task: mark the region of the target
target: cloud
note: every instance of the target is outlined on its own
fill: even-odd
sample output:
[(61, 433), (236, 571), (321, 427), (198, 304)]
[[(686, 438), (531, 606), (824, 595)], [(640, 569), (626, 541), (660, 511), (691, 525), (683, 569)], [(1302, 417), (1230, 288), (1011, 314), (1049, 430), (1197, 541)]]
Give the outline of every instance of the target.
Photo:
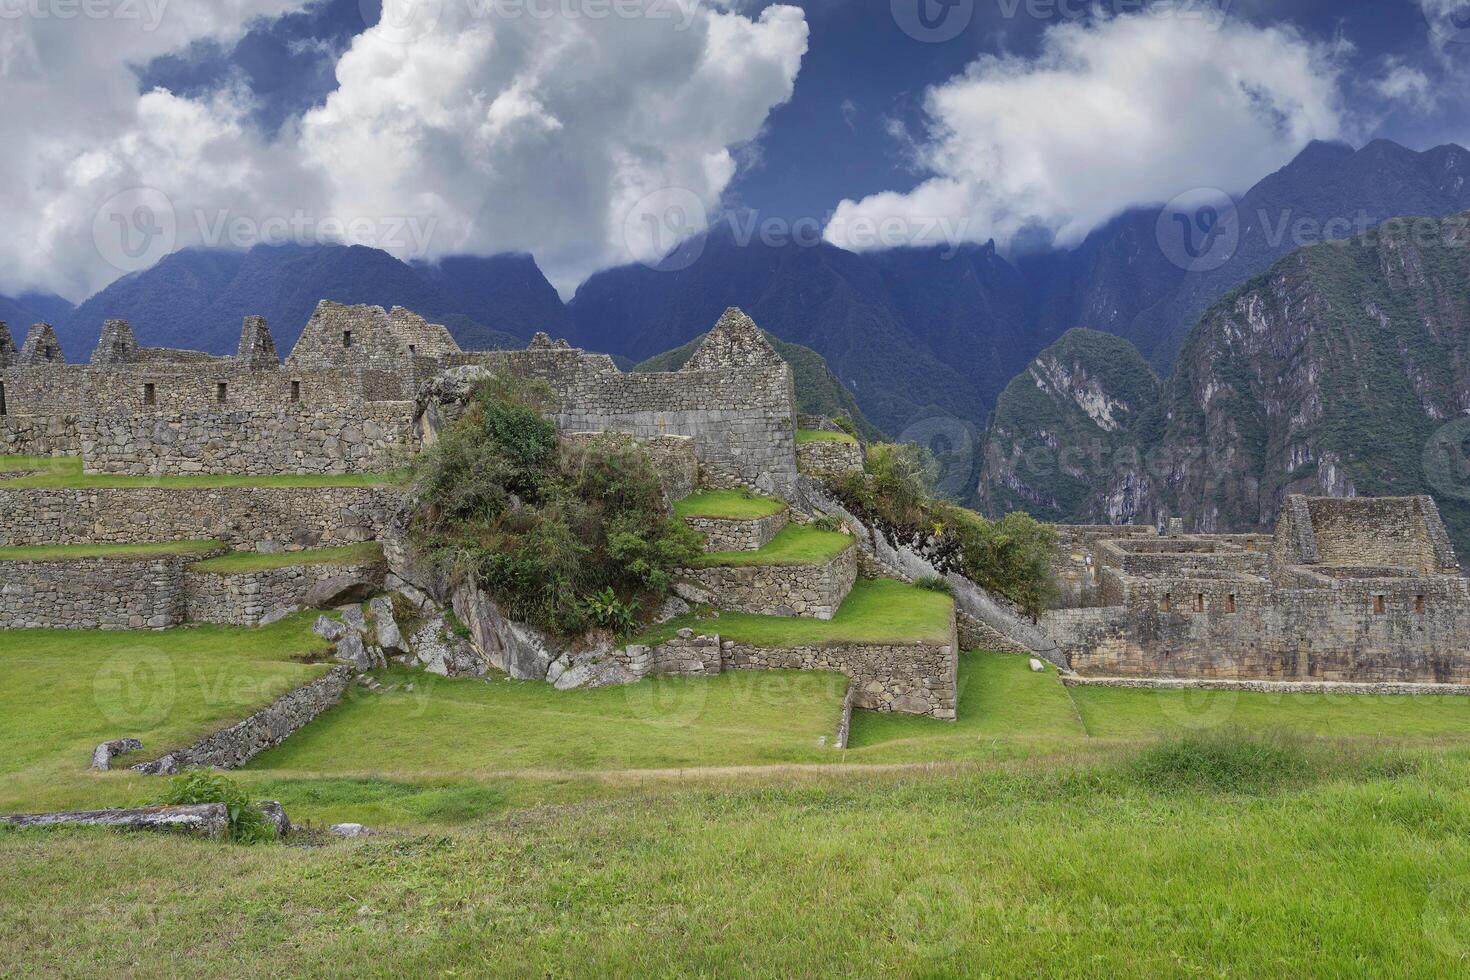
[(1384, 74), (1373, 83), (1373, 88), (1378, 95), (1391, 102), (1403, 104), (1420, 111), (1430, 111), (1436, 104), (1434, 86), (1427, 74), (1419, 69), (1406, 64), (1397, 58), (1390, 58), (1386, 61)]
[[(245, 245), (258, 240), (329, 238), (380, 246), (405, 257), (530, 250), (564, 290), (600, 267), (654, 254), (674, 216), (697, 225), (717, 204), (737, 169), (737, 152), (759, 134), (770, 110), (790, 97), (807, 41), (807, 23), (797, 7), (773, 6), (754, 18), (687, 0), (589, 0), (582, 4), (524, 0), (389, 0), (390, 11), (429, 12), (427, 18), (389, 19), (362, 31), (335, 63), (337, 89), (320, 105), (271, 135), (258, 131), (250, 91), (234, 83), (199, 99), (140, 89), (135, 68), (199, 42), (233, 45), (258, 18), (274, 19), (308, 6), (312, 0), (210, 0), (209, 4), (136, 0), (144, 20), (22, 18), (0, 34), (0, 145), (0, 212), (11, 218), (0, 254), (0, 294), (44, 287), (78, 300), (118, 277), (119, 255), (97, 239), (113, 219), (126, 226), (139, 213), (127, 188), (148, 187), (151, 212), (169, 209), (168, 247), (208, 244)], [(684, 204), (667, 214), (670, 195)]]
[(912, 190), (887, 192), (839, 204), (825, 235), (834, 243), (857, 248), (890, 246), (897, 231), (913, 245), (1012, 239), (1020, 230), (1042, 224), (1054, 232), (1060, 244), (1074, 244), (1097, 226), (1130, 206), (1159, 202), (1198, 186), (1237, 191), (1272, 170), (1312, 138), (1340, 138), (1344, 128), (1338, 83), (1341, 49), (1305, 40), (1296, 30), (1228, 20), (1216, 27), (1196, 18), (1130, 15), (1057, 25), (1047, 30), (1037, 57), (986, 56), (926, 95), (927, 133), (918, 141), (919, 160), (929, 177)]

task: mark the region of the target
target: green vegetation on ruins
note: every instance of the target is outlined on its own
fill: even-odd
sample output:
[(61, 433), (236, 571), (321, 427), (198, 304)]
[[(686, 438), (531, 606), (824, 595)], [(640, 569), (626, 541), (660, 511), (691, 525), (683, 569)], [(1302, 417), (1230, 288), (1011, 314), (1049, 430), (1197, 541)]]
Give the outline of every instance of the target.
[(673, 638), (681, 628), (691, 628), (697, 632), (718, 633), (722, 639), (762, 646), (787, 647), (847, 643), (861, 643), (901, 645), (922, 642), (947, 643), (954, 602), (948, 595), (918, 589), (893, 580), (859, 580), (832, 620), (725, 612), (705, 619), (693, 613), (653, 628), (634, 642), (651, 646)]
[(787, 505), (781, 501), (742, 490), (703, 490), (675, 503), (675, 515), (681, 518), (701, 518), (735, 520), (752, 520), (775, 515), (787, 509)]
[(0, 473), (21, 472), (26, 475), (0, 480), (0, 489), (102, 489), (156, 487), (166, 489), (217, 489), (241, 487), (282, 488), (367, 487), (398, 484), (405, 480), (405, 474), (279, 475), (176, 475), (156, 476), (83, 473), (82, 459), (74, 457), (28, 457), (0, 456)]
[(999, 521), (989, 521), (974, 512), (933, 497), (933, 465), (926, 450), (913, 445), (877, 444), (867, 447), (864, 473), (839, 476), (831, 485), (845, 507), (892, 538), (907, 543), (930, 541), (931, 559), (944, 571), (955, 569), (983, 587), (1005, 596), (1031, 615), (1039, 615), (1057, 589), (1050, 564), (1056, 529), (1020, 512), (1012, 512)]
[(158, 542), (134, 544), (92, 544), (0, 547), (0, 561), (37, 562), (53, 562), (96, 558), (135, 560), (143, 560), (175, 556), (206, 555), (222, 550), (227, 546), (219, 540)]
[(189, 566), (189, 571), (223, 575), (243, 574), (304, 565), (354, 565), (383, 560), (382, 546), (376, 542), (365, 542), (348, 546), (300, 551), (270, 553), (238, 551), (205, 560)]
[(613, 437), (561, 442), (545, 412), (549, 408), (544, 387), (507, 378), (491, 378), (481, 385), (465, 411), (417, 461), (415, 485), (419, 502), (413, 531), (433, 561), (452, 575), (489, 591), (509, 617), (566, 636), (576, 636), (596, 627), (625, 631), (641, 610), (654, 610), (673, 584), (673, 574), (701, 554), (700, 537), (681, 520), (668, 515), (661, 480), (648, 453), (633, 442)]
[(797, 445), (824, 442), (840, 442), (856, 444), (858, 440), (851, 435), (841, 432), (833, 432), (822, 430), (816, 430), (798, 429), (796, 436)]
[(691, 564), (695, 567), (721, 567), (825, 564), (856, 544), (850, 535), (790, 523), (779, 532), (773, 540), (759, 550), (718, 552), (701, 555)]

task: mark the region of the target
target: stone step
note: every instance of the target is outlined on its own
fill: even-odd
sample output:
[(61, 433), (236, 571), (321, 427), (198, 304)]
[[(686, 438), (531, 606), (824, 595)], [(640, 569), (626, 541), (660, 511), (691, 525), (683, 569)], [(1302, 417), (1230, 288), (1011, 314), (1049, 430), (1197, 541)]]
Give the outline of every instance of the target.
[(704, 535), (706, 553), (742, 551), (756, 551), (768, 545), (790, 522), (790, 509), (781, 501), (734, 490), (715, 490), (697, 493), (676, 504), (676, 512), (690, 527)]

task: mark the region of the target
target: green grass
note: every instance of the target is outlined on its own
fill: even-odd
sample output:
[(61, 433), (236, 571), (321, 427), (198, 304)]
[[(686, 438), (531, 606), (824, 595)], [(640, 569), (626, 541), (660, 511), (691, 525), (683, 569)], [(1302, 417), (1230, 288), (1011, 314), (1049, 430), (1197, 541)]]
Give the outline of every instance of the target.
[[(42, 470), (67, 469), (73, 464), (73, 460), (62, 457), (20, 455), (0, 455), (0, 474)], [(80, 468), (78, 460), (76, 468)]]
[(855, 544), (852, 536), (799, 525), (791, 524), (780, 531), (773, 540), (763, 548), (753, 551), (733, 551), (709, 553), (698, 558), (695, 563), (696, 567), (766, 566), (787, 565), (815, 565), (827, 563)]
[(325, 670), (301, 659), (327, 647), (310, 629), (316, 614), (304, 613), (259, 630), (211, 626), (143, 633), (68, 631), (0, 631), (0, 746), (0, 813), (46, 808), (50, 805), (129, 804), (146, 781), (109, 785), (103, 781), (117, 777), (85, 773), (92, 749), (100, 742), (121, 737), (138, 737), (145, 745), (137, 759), (118, 759), (119, 765), (157, 756), (222, 728)]
[(753, 520), (775, 515), (787, 509), (787, 505), (778, 500), (737, 490), (711, 490), (694, 494), (675, 503), (675, 514), (681, 518), (704, 518), (734, 520)]
[(173, 556), (207, 555), (227, 547), (222, 542), (215, 540), (200, 541), (158, 542), (135, 544), (101, 544), (0, 547), (0, 561), (49, 562), (94, 558), (141, 560)]
[[(405, 474), (289, 475), (191, 475), (141, 476), (83, 473), (80, 458), (49, 458), (44, 460), (46, 471), (13, 479), (0, 480), (0, 489), (66, 489), (156, 487), (168, 489), (210, 489), (240, 487), (307, 488), (347, 486), (362, 487), (399, 484), (407, 478)], [(17, 463), (33, 457), (0, 457), (0, 472), (35, 468)]]
[[(746, 784), (730, 782), (594, 804), (547, 807), (482, 820), (456, 832), (382, 837), (324, 847), (230, 847), (168, 836), (0, 832), (0, 960), (19, 975), (604, 976), (1263, 976), (1463, 976), (1470, 949), (1470, 767), (1461, 752), (1393, 770), (1357, 759), (1320, 763), (1265, 792), (1243, 793), (1160, 787), (1128, 762), (952, 773), (852, 776)], [(493, 787), (479, 800), (409, 787), (404, 795), (428, 810), (493, 805)], [(351, 794), (352, 783), (337, 782), (331, 794)]]
[(852, 436), (846, 433), (821, 430), (806, 430), (802, 429), (797, 431), (797, 445), (821, 442), (842, 442), (856, 444), (857, 440)]
[(221, 575), (235, 575), (303, 565), (349, 565), (362, 564), (383, 560), (382, 547), (376, 541), (339, 547), (291, 552), (267, 553), (237, 551), (190, 565), (188, 571)]
[(772, 647), (786, 647), (843, 643), (908, 644), (919, 642), (947, 643), (954, 601), (948, 595), (926, 591), (889, 580), (858, 581), (832, 621), (792, 617), (766, 616), (727, 612), (711, 618), (681, 617), (651, 630), (634, 642), (653, 646), (672, 638), (678, 630), (687, 627), (706, 633), (717, 633), (724, 639)]
[(559, 691), (545, 683), (507, 680), (450, 680), (394, 669), (383, 680), (397, 690), (356, 700), (336, 709), (280, 747), (254, 760), (251, 769), (329, 774), (374, 774), (409, 779), (429, 768), (436, 777), (530, 769), (571, 770), (726, 766), (831, 760), (831, 750), (821, 750), (818, 739), (834, 737), (847, 679), (837, 674), (797, 672), (731, 672), (710, 678), (656, 677), (631, 686)]

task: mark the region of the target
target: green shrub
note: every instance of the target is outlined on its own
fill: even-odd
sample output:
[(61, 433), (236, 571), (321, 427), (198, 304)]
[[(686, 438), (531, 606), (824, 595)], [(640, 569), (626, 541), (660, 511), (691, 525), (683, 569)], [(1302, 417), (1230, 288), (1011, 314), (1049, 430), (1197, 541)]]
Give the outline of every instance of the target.
[(219, 803), (225, 804), (228, 812), (230, 837), (235, 842), (245, 844), (267, 843), (275, 840), (275, 830), (258, 806), (251, 803), (237, 784), (220, 774), (207, 769), (195, 769), (173, 777), (168, 784), (168, 788), (151, 804), (163, 806), (193, 805)]
[(598, 626), (623, 636), (633, 629), (636, 623), (637, 601), (623, 602), (616, 595), (610, 587), (585, 599), (589, 617)]
[(1132, 761), (1136, 779), (1150, 788), (1163, 791), (1192, 790), (1251, 794), (1266, 791), (1287, 783), (1300, 782), (1311, 774), (1313, 766), (1301, 742), (1284, 736), (1250, 734), (1234, 729), (1193, 732), (1146, 748)]
[(536, 386), (498, 378), (481, 387), (467, 410), (415, 464), (419, 503), (413, 522), (414, 534), (439, 567), (490, 592), (510, 617), (565, 636), (576, 636), (593, 627), (614, 628), (588, 599), (611, 591), (619, 609), (632, 616), (637, 609), (653, 606), (671, 589), (675, 570), (691, 563), (702, 551), (700, 535), (669, 514), (660, 480), (648, 453), (625, 438), (609, 436), (558, 444), (553, 424), (543, 417), (543, 390)]
[(836, 426), (848, 435), (856, 439), (860, 439), (859, 433), (855, 425), (852, 420), (844, 416), (838, 416), (832, 419)]
[(953, 596), (955, 592), (953, 584), (943, 577), (931, 575), (918, 578), (913, 584), (918, 588), (928, 591), (941, 593)]
[(839, 514), (827, 514), (812, 521), (811, 526), (818, 530), (833, 533), (842, 533), (846, 527), (846, 522)]
[(867, 448), (865, 474), (845, 474), (830, 484), (846, 507), (899, 540), (929, 540), (939, 559), (948, 562), (943, 569), (959, 571), (979, 585), (1007, 597), (1033, 618), (1040, 615), (1057, 591), (1051, 567), (1051, 555), (1055, 542), (1055, 529), (1017, 511), (994, 523), (967, 509), (932, 497), (933, 466), (926, 449), (910, 445), (874, 444)]

